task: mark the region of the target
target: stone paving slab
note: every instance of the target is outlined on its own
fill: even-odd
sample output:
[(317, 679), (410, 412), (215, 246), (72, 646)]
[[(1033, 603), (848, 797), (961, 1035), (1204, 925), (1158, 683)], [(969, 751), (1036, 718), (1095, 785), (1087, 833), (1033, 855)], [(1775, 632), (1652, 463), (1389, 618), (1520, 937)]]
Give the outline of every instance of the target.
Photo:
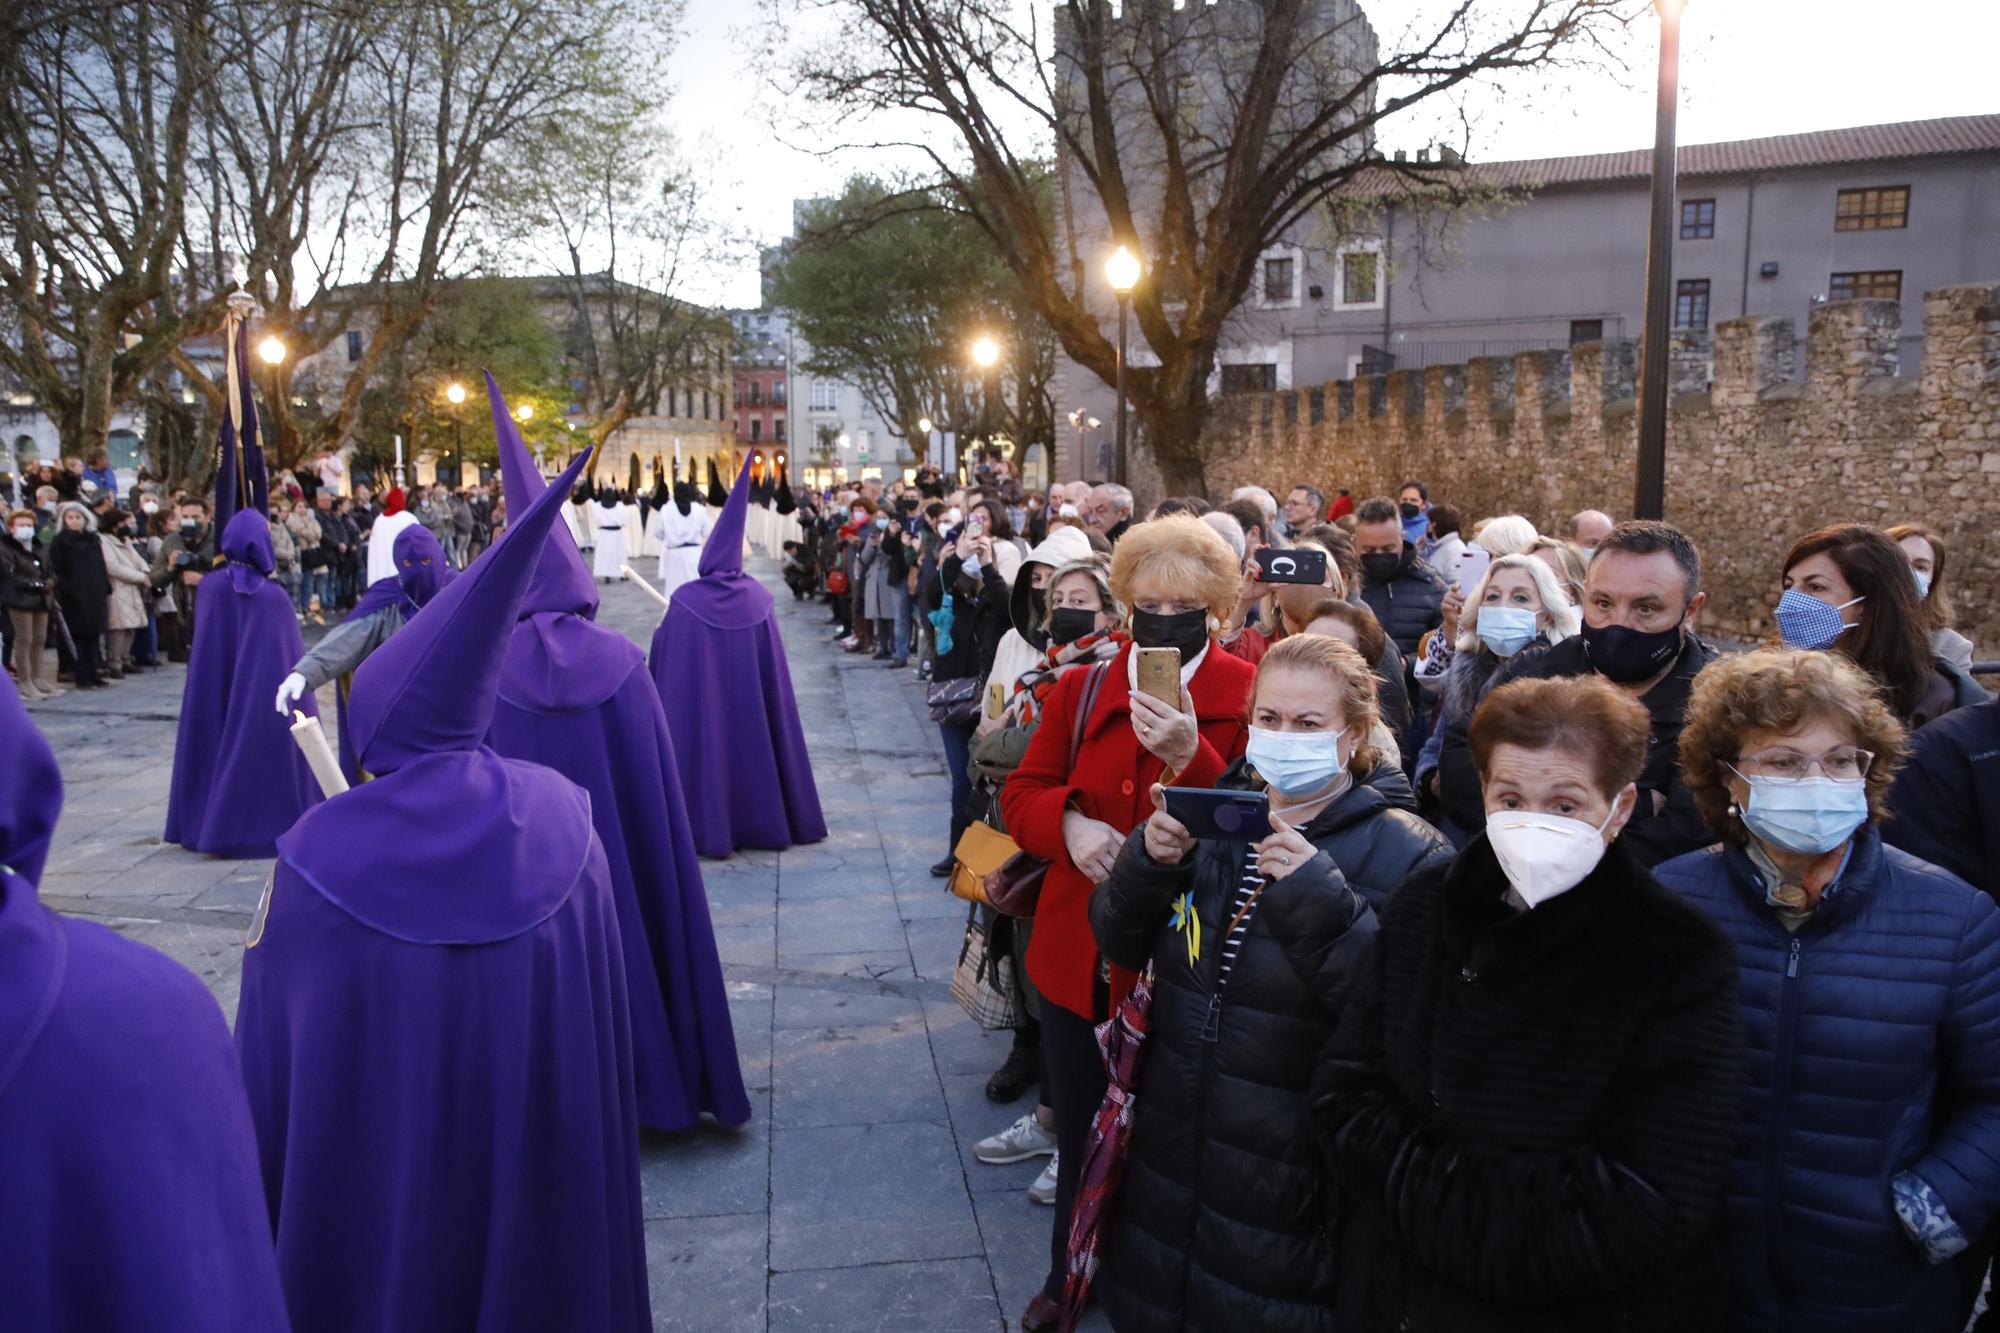
[[(769, 564), (752, 566), (779, 594), (780, 619), (831, 836), (817, 847), (745, 853), (701, 863), (754, 1115), (749, 1127), (642, 1136), (641, 1152), (654, 1324), (657, 1330), (1010, 1330), (1040, 1281), (1050, 1215), (1024, 1198), (1041, 1162), (990, 1168), (971, 1159), (970, 1143), (1004, 1126), (1032, 1103), (997, 1106), (983, 1098), (984, 1080), (1007, 1054), (1008, 1034), (983, 1032), (963, 1017), (946, 990), (966, 911), (927, 870), (947, 848), (946, 788), (941, 752), (914, 676), (837, 652), (824, 629), (825, 609), (786, 597)], [(67, 801), (42, 891), (56, 909), (95, 919), (173, 957), (202, 977), (232, 1021), (239, 991), (243, 932), (271, 864), (206, 858), (160, 842), (184, 669), (172, 666), (32, 706), (64, 767)], [(637, 588), (604, 585), (601, 621), (648, 648), (658, 610)], [(332, 727), (331, 692), (322, 693), (322, 713)]]

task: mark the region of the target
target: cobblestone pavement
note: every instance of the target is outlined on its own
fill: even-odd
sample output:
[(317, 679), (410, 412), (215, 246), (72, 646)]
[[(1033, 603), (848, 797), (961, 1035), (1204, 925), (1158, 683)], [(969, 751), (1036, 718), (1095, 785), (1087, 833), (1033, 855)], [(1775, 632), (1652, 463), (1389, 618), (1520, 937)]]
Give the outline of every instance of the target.
[[(1014, 1328), (1045, 1267), (1050, 1212), (1025, 1198), (1041, 1160), (1002, 1168), (976, 1163), (970, 1146), (1029, 1107), (990, 1104), (983, 1083), (1006, 1055), (1007, 1039), (971, 1025), (947, 993), (965, 913), (927, 872), (946, 840), (945, 781), (938, 738), (913, 678), (829, 647), (823, 607), (795, 603), (767, 563), (753, 564), (779, 598), (780, 616), (830, 835), (825, 843), (781, 853), (749, 852), (702, 863), (754, 1113), (748, 1128), (646, 1136), (642, 1143), (647, 1247), (655, 1328), (723, 1333), (745, 1330), (908, 1330), (913, 1333)], [(239, 990), (242, 936), (271, 863), (220, 860), (160, 845), (183, 669), (169, 666), (91, 694), (70, 693), (32, 709), (61, 760), (68, 798), (41, 892), (53, 908), (102, 920), (197, 971), (233, 1019)], [(605, 587), (601, 621), (648, 647), (658, 606), (633, 586)]]

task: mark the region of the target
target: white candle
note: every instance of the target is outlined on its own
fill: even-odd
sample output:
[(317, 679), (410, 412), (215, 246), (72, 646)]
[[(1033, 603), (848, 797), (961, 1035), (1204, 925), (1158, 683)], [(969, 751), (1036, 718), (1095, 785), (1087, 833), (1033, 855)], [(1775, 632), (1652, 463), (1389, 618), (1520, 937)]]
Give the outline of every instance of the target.
[(349, 785), (340, 769), (337, 758), (325, 735), (318, 718), (305, 716), (302, 711), (294, 710), (295, 721), (290, 729), (292, 737), (303, 754), (325, 795), (329, 797), (348, 791)]
[(655, 588), (642, 576), (635, 571), (628, 564), (620, 566), (621, 573), (627, 578), (637, 583), (664, 608), (670, 605), (669, 599)]

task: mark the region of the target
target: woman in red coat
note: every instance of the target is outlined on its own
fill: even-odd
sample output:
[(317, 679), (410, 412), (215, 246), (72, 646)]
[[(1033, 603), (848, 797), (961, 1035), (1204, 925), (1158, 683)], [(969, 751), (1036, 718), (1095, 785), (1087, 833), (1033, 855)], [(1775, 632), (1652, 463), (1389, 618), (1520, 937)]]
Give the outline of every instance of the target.
[[(1049, 1276), (1022, 1319), (1023, 1329), (1054, 1328), (1065, 1270), (1070, 1216), (1089, 1127), (1107, 1087), (1093, 1028), (1130, 989), (1134, 977), (1101, 961), (1087, 916), (1091, 889), (1108, 876), (1127, 835), (1151, 814), (1150, 785), (1214, 786), (1245, 745), (1247, 709), (1255, 673), (1250, 665), (1211, 643), (1211, 636), (1235, 605), (1240, 579), (1237, 558), (1215, 531), (1193, 517), (1173, 516), (1133, 526), (1115, 547), (1111, 575), (1112, 592), (1130, 609), (1131, 642), (1101, 670), (1067, 672), (1048, 699), (1042, 724), (1000, 796), (1007, 827), (1023, 849), (1049, 861), (1028, 953), (1028, 971), (1040, 993), (1043, 1046), (1057, 1139), (1057, 1190)], [(1180, 708), (1170, 708), (1137, 691), (1134, 647), (1175, 647), (1181, 651), (1183, 695)], [(1097, 693), (1072, 765), (1069, 756), (1079, 708), (1094, 680)]]

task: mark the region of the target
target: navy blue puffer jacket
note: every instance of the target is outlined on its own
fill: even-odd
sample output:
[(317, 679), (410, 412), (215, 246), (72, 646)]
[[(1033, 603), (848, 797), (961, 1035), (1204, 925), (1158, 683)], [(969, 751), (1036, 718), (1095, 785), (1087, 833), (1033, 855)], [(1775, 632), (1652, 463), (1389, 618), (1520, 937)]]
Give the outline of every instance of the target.
[(1765, 901), (1764, 882), (1742, 848), (1720, 846), (1672, 859), (1654, 870), (1658, 880), (1707, 912), (1738, 945), (1747, 1046), (1747, 1105), (1730, 1186), (1726, 1243), (1731, 1269), (1731, 1329), (1799, 1333), (1917, 1333), (1955, 1326), (1957, 1291), (1952, 1265), (1930, 1265), (1893, 1212), (1890, 1180), (1908, 1170), (1932, 1186), (1967, 1236), (1979, 1237), (2000, 1209), (2000, 908), (1952, 874), (1885, 845), (1872, 825), (1856, 837), (1848, 865), (1830, 895), (1796, 933), (1788, 933)]

